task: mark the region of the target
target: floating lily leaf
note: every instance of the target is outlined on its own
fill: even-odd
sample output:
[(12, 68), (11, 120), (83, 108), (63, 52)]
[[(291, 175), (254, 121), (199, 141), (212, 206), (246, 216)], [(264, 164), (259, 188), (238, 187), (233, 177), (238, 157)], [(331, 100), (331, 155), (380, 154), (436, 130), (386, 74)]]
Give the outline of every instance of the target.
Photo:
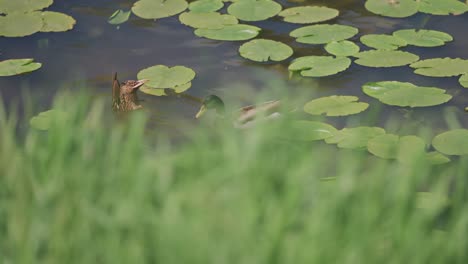
[(287, 45), (283, 43), (271, 40), (263, 39), (256, 39), (243, 44), (239, 49), (239, 52), (242, 57), (255, 61), (262, 62), (270, 60), (275, 61), (281, 61), (286, 59), (290, 57), (293, 53), (292, 48)]
[(241, 20), (248, 21), (258, 21), (265, 20), (269, 18), (274, 16), (280, 12), (282, 8), (281, 5), (271, 0), (244, 0), (240, 1), (237, 1), (230, 5), (227, 10), (229, 14), (233, 15)]
[(366, 94), (377, 99), (385, 104), (406, 107), (406, 106), (413, 107), (421, 107), (438, 105), (449, 101), (453, 96), (444, 93), (447, 92), (443, 89), (432, 87), (421, 87), (407, 82), (387, 81), (382, 81), (384, 82), (368, 83), (362, 87), (365, 94)]
[(195, 72), (191, 69), (183, 66), (179, 66), (169, 67), (162, 65), (157, 65), (141, 70), (137, 75), (137, 79), (146, 79), (150, 80), (144, 85), (153, 88), (174, 88), (178, 86), (184, 85), (190, 82), (195, 76)]
[(419, 60), (419, 56), (408, 52), (399, 51), (383, 50), (369, 50), (371, 51), (366, 51), (358, 53), (354, 56), (359, 59), (354, 62), (360, 65), (370, 67), (394, 67), (407, 65)]
[(406, 41), (400, 38), (391, 35), (379, 34), (369, 34), (361, 37), (360, 40), (366, 46), (381, 50), (395, 50), (401, 47), (403, 47), (407, 45)]
[(42, 112), (35, 116), (31, 118), (29, 122), (31, 127), (32, 127), (38, 130), (49, 130), (51, 125), (55, 122), (60, 123), (67, 121), (68, 117), (68, 113), (65, 112), (60, 110), (54, 109), (53, 109), (46, 111)]
[(8, 14), (11, 13), (25, 13), (37, 10), (40, 10), (45, 8), (49, 6), (53, 3), (53, 0), (33, 0), (35, 1), (27, 0), (0, 0), (0, 13)]
[(188, 7), (188, 3), (184, 0), (140, 0), (135, 2), (132, 8), (132, 12), (136, 15), (142, 18), (147, 19), (156, 19), (173, 16), (184, 11)]
[(326, 21), (334, 18), (339, 15), (339, 11), (335, 9), (326, 7), (310, 6), (303, 6), (301, 7), (294, 7), (286, 9), (279, 13), (279, 17), (280, 16), (284, 17), (284, 21), (294, 23), (306, 24), (307, 23), (316, 23)]
[(325, 44), (334, 41), (339, 41), (351, 38), (358, 33), (358, 29), (350, 26), (340, 25), (335, 24), (335, 25), (322, 24), (320, 25), (315, 25), (302, 27), (297, 29), (290, 32), (290, 36), (297, 38), (297, 41), (301, 43), (316, 44)]
[(343, 148), (350, 149), (363, 148), (367, 147), (368, 141), (373, 138), (381, 135), (385, 134), (385, 130), (381, 128), (377, 127), (357, 127), (355, 128), (345, 128), (341, 130), (335, 132), (332, 137), (325, 139), (326, 143), (331, 144), (338, 144), (338, 147)]
[[(141, 87), (140, 90), (142, 92), (150, 95), (157, 96), (166, 96), (166, 89), (156, 88), (152, 88), (145, 85), (146, 86)], [(173, 88), (170, 88), (176, 93), (180, 93), (184, 92), (190, 88), (192, 84), (193, 83), (189, 82), (188, 83), (177, 86)]]
[(288, 69), (291, 71), (300, 71), (301, 76), (312, 77), (320, 77), (332, 75), (345, 70), (350, 66), (351, 62), (350, 58), (344, 57), (339, 57), (335, 58), (331, 56), (306, 56), (298, 58), (292, 62)]
[(62, 13), (56, 12), (46, 11), (41, 13), (43, 21), (43, 25), (41, 31), (42, 32), (61, 32), (71, 30), (74, 26), (76, 22), (76, 20), (70, 16), (67, 15)]
[(423, 155), (425, 151), (426, 145), (423, 139), (419, 137), (415, 136), (408, 136), (398, 137), (397, 135), (389, 134), (383, 134), (375, 137), (369, 140), (367, 146), (369, 152), (378, 157), (386, 159), (397, 159), (402, 162), (406, 162)]
[(433, 139), (432, 144), (436, 150), (444, 154), (449, 155), (468, 155), (468, 129), (456, 129), (449, 131), (445, 132), (438, 135)]
[(339, 96), (333, 95), (333, 96), (318, 98), (306, 103), (304, 107), (304, 111), (310, 114), (315, 115), (319, 115), (324, 113), (328, 116), (345, 116), (354, 114), (359, 113), (367, 109), (369, 105), (366, 103), (361, 102), (357, 102), (360, 98), (353, 96)]
[(184, 12), (179, 16), (179, 20), (184, 24), (194, 28), (217, 29), (221, 29), (227, 25), (231, 25), (238, 24), (237, 18), (231, 15), (217, 13), (217, 12), (206, 13), (202, 13)]
[(432, 47), (441, 46), (448, 42), (453, 40), (452, 36), (444, 32), (432, 30), (424, 30), (408, 29), (403, 30), (394, 31), (393, 35), (397, 37), (406, 41), (410, 45), (422, 47)]
[(454, 58), (437, 58), (431, 59), (423, 60), (416, 62), (409, 66), (415, 69), (415, 73), (426, 76), (439, 77), (447, 77), (456, 76), (468, 73), (468, 60), (465, 60), (457, 58), (453, 59)]
[(408, 17), (417, 13), (418, 11), (418, 5), (417, 1), (413, 0), (367, 0), (365, 4), (365, 8), (371, 12), (384, 16), (399, 18)]
[(0, 76), (12, 76), (20, 74), (34, 71), (40, 68), (42, 65), (41, 63), (33, 62), (33, 59), (10, 59), (12, 60), (8, 60), (0, 61)]
[(328, 124), (320, 122), (312, 121), (298, 120), (300, 121), (295, 121), (291, 123), (291, 126), (293, 133), (290, 134), (294, 136), (294, 139), (306, 141), (311, 141), (322, 140), (331, 137), (336, 132), (336, 128)]
[(130, 9), (129, 11), (120, 10), (120, 9), (116, 11), (109, 17), (108, 22), (109, 24), (118, 25), (126, 22), (129, 18), (131, 14), (131, 13)]
[(196, 0), (198, 1), (191, 2), (188, 7), (191, 12), (196, 13), (201, 13), (214, 12), (222, 8), (224, 5), (223, 1), (219, 0)]
[(468, 11), (468, 5), (465, 4), (457, 0), (420, 0), (419, 7), (419, 11), (425, 13), (436, 15), (444, 15), (455, 14), (457, 15), (462, 14)]
[(468, 73), (466, 73), (460, 77), (459, 82), (464, 88), (468, 88)]
[(449, 158), (439, 152), (435, 151), (434, 151), (426, 154), (426, 158), (431, 164), (438, 165), (447, 163), (451, 161)]
[(359, 52), (360, 48), (354, 43), (350, 41), (344, 40), (342, 41), (333, 41), (329, 43), (324, 47), (327, 52), (336, 56), (351, 56)]
[(31, 35), (41, 30), (43, 23), (42, 18), (40, 12), (33, 12), (29, 13), (14, 13), (4, 16), (0, 16), (0, 36), (11, 37), (21, 37)]
[(257, 27), (249, 25), (241, 24), (231, 25), (226, 26), (221, 29), (199, 29), (195, 30), (195, 34), (198, 36), (216, 40), (230, 41), (234, 41), (247, 40), (256, 37), (259, 33), (261, 29)]

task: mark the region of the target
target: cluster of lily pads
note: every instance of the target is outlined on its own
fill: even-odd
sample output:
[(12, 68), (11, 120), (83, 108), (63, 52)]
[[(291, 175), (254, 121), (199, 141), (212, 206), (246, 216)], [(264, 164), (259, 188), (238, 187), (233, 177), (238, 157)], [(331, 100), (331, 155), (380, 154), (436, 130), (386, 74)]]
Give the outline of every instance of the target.
[(366, 9), (373, 13), (385, 16), (399, 18), (409, 17), (419, 12), (435, 15), (450, 15), (448, 14), (459, 15), (468, 11), (468, 5), (457, 0), (367, 0), (365, 4)]

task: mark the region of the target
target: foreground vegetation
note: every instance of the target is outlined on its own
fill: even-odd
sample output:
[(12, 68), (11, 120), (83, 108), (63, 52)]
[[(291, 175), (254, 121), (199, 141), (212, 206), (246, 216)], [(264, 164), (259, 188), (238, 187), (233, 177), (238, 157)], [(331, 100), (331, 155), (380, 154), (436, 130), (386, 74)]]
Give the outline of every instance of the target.
[(68, 118), (51, 124), (48, 132), (29, 130), (23, 133), (17, 131), (23, 124), (0, 108), (0, 244), (1, 263), (275, 263), (465, 263), (468, 259), (467, 158), (462, 157), (444, 165), (430, 165), (425, 158), (416, 156), (404, 163), (379, 159), (363, 151), (339, 150), (322, 142), (306, 143), (289, 139), (288, 121), (281, 121), (244, 131), (234, 130), (221, 126), (217, 129), (202, 127), (190, 133), (188, 140), (182, 144), (171, 144), (164, 135), (149, 136), (145, 127), (145, 116), (139, 112), (124, 121), (103, 125), (103, 103), (61, 99), (56, 103), (67, 106)]

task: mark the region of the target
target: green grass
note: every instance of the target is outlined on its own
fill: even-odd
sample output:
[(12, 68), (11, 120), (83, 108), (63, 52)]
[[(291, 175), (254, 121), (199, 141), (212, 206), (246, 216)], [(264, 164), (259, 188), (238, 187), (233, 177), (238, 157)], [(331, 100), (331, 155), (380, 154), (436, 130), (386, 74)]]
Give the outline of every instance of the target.
[(178, 144), (171, 143), (163, 133), (151, 137), (145, 129), (146, 117), (142, 114), (135, 114), (123, 121), (104, 125), (104, 103), (62, 98), (57, 104), (66, 106), (70, 118), (52, 124), (48, 132), (29, 130), (23, 134), (17, 133), (18, 123), (13, 115), (8, 116), (0, 109), (0, 263), (217, 263), (295, 263), (466, 263), (468, 259), (468, 222), (467, 189), (468, 163), (466, 158), (455, 159), (447, 165), (432, 166), (417, 157), (405, 164), (376, 158), (363, 151), (343, 151), (322, 142), (298, 142), (286, 136), (293, 133), (285, 120), (246, 131), (202, 127), (193, 131), (187, 140)]

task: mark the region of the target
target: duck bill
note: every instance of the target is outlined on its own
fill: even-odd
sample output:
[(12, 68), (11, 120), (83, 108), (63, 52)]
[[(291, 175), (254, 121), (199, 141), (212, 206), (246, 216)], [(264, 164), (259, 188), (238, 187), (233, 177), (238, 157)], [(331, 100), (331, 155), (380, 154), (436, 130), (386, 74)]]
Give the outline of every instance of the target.
[(206, 112), (207, 108), (205, 105), (202, 105), (200, 109), (196, 115), (195, 118), (197, 119), (199, 118)]
[(139, 88), (149, 81), (148, 79), (144, 79), (142, 80), (138, 80), (136, 84), (131, 88), (133, 89), (137, 89)]

